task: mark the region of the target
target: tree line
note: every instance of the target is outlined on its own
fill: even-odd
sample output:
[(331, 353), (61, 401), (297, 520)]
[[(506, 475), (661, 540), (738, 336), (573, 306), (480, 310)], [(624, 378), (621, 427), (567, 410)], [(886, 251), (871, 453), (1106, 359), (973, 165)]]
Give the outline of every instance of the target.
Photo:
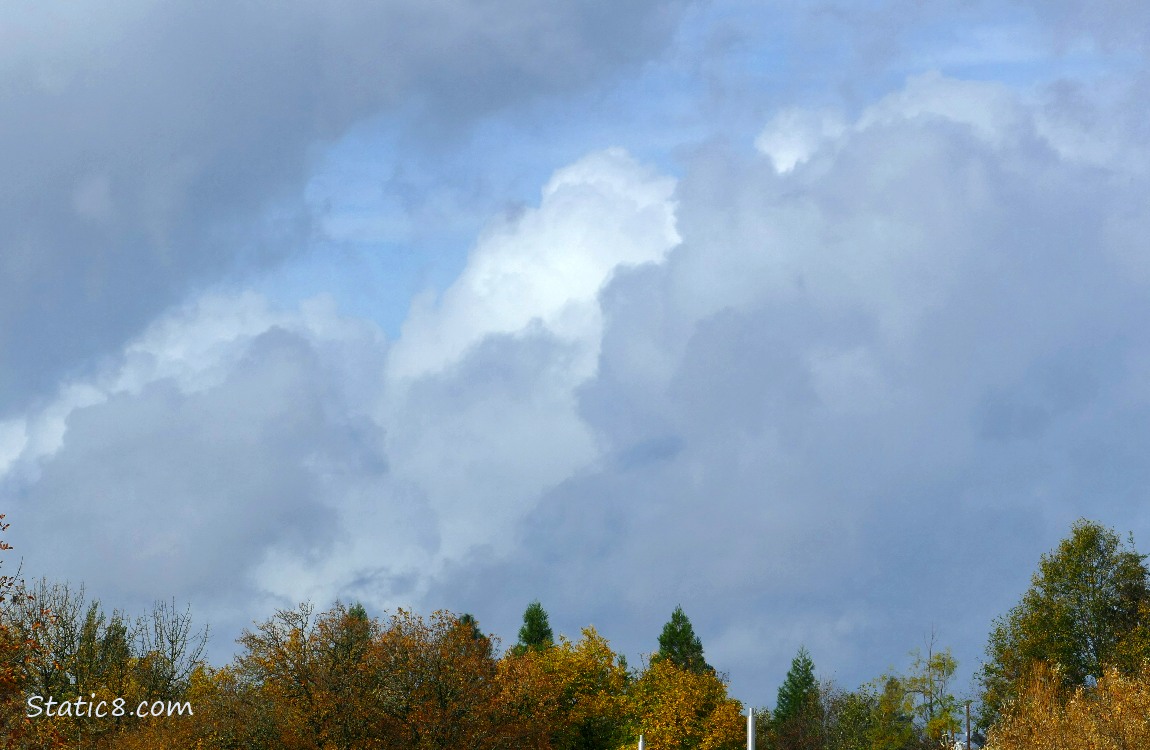
[[(233, 662), (216, 668), (203, 659), (208, 629), (194, 627), (190, 611), (162, 601), (141, 617), (106, 611), (81, 588), (42, 580), (28, 584), (17, 574), (0, 576), (0, 748), (335, 750), (452, 749), (616, 750), (635, 747), (641, 733), (649, 750), (741, 750), (748, 740), (744, 706), (728, 695), (726, 676), (707, 663), (701, 641), (681, 607), (676, 608), (657, 639), (658, 649), (634, 668), (591, 626), (577, 638), (555, 637), (540, 601), (528, 604), (516, 642), (506, 649), (470, 615), (441, 611), (425, 616), (403, 609), (375, 618), (360, 604), (337, 603), (323, 612), (306, 603), (277, 613), (243, 632)], [(1003, 750), (1054, 748), (1093, 750), (1150, 747), (1150, 577), (1145, 558), (1108, 528), (1083, 519), (1059, 546), (1041, 558), (1029, 588), (1016, 606), (993, 623), (974, 695), (958, 696), (952, 684), (958, 661), (931, 633), (904, 673), (890, 672), (852, 690), (818, 678), (812, 654), (800, 647), (771, 705), (755, 709), (756, 750), (923, 750), (964, 744), (969, 714), (974, 745)], [(34, 695), (97, 701), (123, 697), (129, 706), (153, 700), (189, 702), (195, 715), (153, 717), (27, 716), (27, 699)]]
[(1131, 750), (1150, 748), (1150, 578), (1145, 555), (1136, 552), (1132, 537), (1124, 541), (1112, 530), (1092, 521), (1079, 520), (1055, 550), (1043, 555), (1021, 602), (993, 622), (974, 694), (960, 699), (950, 685), (958, 664), (949, 649), (937, 649), (933, 633), (924, 651), (914, 650), (907, 674), (886, 674), (853, 690), (845, 690), (828, 681), (817, 681), (811, 656), (801, 647), (779, 691), (773, 711), (759, 710), (756, 750), (917, 750), (965, 747), (969, 737), (972, 746), (996, 750)]

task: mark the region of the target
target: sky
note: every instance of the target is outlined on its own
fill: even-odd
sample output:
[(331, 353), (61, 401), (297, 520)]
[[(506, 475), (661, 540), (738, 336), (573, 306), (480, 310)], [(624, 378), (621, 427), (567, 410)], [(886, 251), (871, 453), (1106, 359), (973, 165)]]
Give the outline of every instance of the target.
[(264, 2), (114, 0), (96, 5), (15, 0), (0, 8), (0, 500), (23, 575), (83, 583), (89, 595), (131, 613), (172, 597), (212, 629), (211, 658), (226, 663), (242, 629), (298, 602), (360, 601), (376, 616), (399, 607), (472, 613), (509, 646), (528, 602), (540, 599), (560, 634), (592, 625), (634, 664), (656, 649), (660, 627), (681, 604), (736, 699), (768, 707), (799, 646), (809, 649), (820, 675), (849, 688), (907, 666), (932, 633), (960, 662), (956, 691), (968, 692), (993, 620), (1019, 601), (1039, 560), (1085, 516), (1150, 549), (1150, 136), (1150, 6), (1133, 0), (777, 2), (363, 0)]

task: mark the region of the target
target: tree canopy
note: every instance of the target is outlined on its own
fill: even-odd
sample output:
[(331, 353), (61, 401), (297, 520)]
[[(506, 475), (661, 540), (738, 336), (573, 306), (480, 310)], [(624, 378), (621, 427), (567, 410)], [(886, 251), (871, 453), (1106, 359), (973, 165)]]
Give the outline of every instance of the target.
[(987, 645), (987, 660), (981, 673), (983, 713), (980, 721), (985, 726), (994, 720), (1039, 663), (1052, 666), (1066, 688), (1093, 685), (1111, 665), (1125, 673), (1136, 671), (1150, 654), (1150, 575), (1145, 564), (1146, 556), (1136, 553), (1131, 540), (1124, 544), (1115, 532), (1091, 521), (1080, 520), (1073, 525), (1070, 535), (1052, 553), (1043, 555), (1031, 584), (1019, 603), (995, 623)]
[[(359, 602), (317, 614), (310, 603), (279, 612), (240, 636), (240, 651), (229, 665), (214, 669), (202, 657), (207, 631), (192, 628), (189, 611), (161, 601), (141, 618), (106, 611), (79, 586), (42, 580), (30, 586), (11, 574), (0, 576), (0, 748), (131, 750), (178, 748), (274, 750), (439, 750), (445, 746), (465, 750), (615, 750), (634, 746), (642, 733), (648, 750), (742, 750), (747, 740), (741, 704), (728, 695), (726, 678), (705, 662), (701, 641), (679, 606), (658, 637), (658, 650), (633, 671), (593, 627), (583, 628), (581, 640), (555, 637), (539, 601), (527, 606), (517, 645), (500, 655), (497, 637), (483, 633), (473, 615), (438, 611), (426, 618), (404, 609), (377, 620)], [(1144, 556), (1100, 524), (1078, 521), (1065, 541), (1041, 559), (1028, 592), (994, 627), (981, 677), (988, 739), (997, 750), (1021, 750), (1053, 742), (1070, 750), (1150, 746), (1150, 581)], [(958, 663), (949, 649), (937, 647), (933, 630), (924, 650), (912, 650), (908, 670), (887, 673), (850, 691), (817, 679), (811, 654), (800, 646), (780, 687), (773, 712), (758, 712), (755, 750), (936, 750), (961, 738), (961, 703), (951, 687)], [(31, 695), (80, 696), (95, 701), (177, 702), (189, 711), (156, 720), (127, 716), (110, 719), (79, 712), (30, 717), (24, 703)]]
[(553, 633), (549, 623), (548, 616), (539, 601), (535, 600), (529, 604), (523, 615), (523, 624), (518, 633), (517, 651), (531, 650), (540, 650), (552, 645), (554, 641)]
[(696, 636), (691, 623), (681, 606), (677, 606), (673, 612), (670, 619), (664, 626), (658, 640), (659, 647), (658, 656), (669, 660), (682, 669), (698, 673), (713, 671), (712, 667), (705, 661), (703, 649), (700, 639)]
[(776, 746), (796, 750), (821, 747), (821, 710), (819, 685), (814, 673), (814, 664), (807, 649), (802, 645), (793, 660), (786, 676), (778, 691), (775, 710), (772, 715), (771, 730)]

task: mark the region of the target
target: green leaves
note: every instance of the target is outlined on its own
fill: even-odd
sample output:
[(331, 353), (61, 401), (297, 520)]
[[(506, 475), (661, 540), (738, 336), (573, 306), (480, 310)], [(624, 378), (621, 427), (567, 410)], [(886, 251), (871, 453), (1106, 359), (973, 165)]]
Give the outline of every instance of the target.
[(658, 639), (659, 647), (658, 657), (670, 659), (679, 668), (698, 673), (710, 672), (714, 670), (705, 660), (701, 642), (694, 632), (692, 625), (680, 606), (676, 606), (670, 620), (664, 627)]
[(783, 682), (778, 691), (776, 707), (772, 717), (772, 736), (777, 746), (789, 750), (802, 750), (820, 748), (823, 744), (823, 707), (821, 703), (819, 686), (814, 673), (814, 663), (805, 647), (800, 647)]
[(534, 650), (541, 650), (552, 645), (554, 641), (552, 629), (549, 624), (548, 616), (537, 599), (529, 604), (523, 616), (523, 626), (519, 629), (516, 651), (521, 652), (529, 649)]
[(810, 712), (812, 706), (818, 703), (819, 689), (814, 673), (814, 665), (805, 647), (800, 647), (783, 682), (778, 691), (776, 707), (773, 716), (777, 726)]
[(1111, 665), (1128, 674), (1137, 669), (1150, 654), (1150, 575), (1144, 562), (1147, 557), (1134, 551), (1132, 540), (1124, 544), (1113, 531), (1093, 522), (1079, 519), (1066, 540), (1052, 553), (1042, 556), (1030, 588), (1016, 607), (995, 622), (987, 647), (988, 660), (982, 671), (983, 713), (979, 722), (985, 727), (995, 720), (1038, 664), (1044, 663), (1056, 669), (1065, 688), (1094, 684)]
[(959, 701), (950, 692), (950, 683), (957, 668), (957, 663), (949, 649), (935, 652), (933, 635), (929, 642), (926, 656), (917, 650), (913, 652), (914, 659), (909, 676), (904, 681), (905, 690), (914, 698), (913, 712), (926, 738), (936, 742), (955, 736), (959, 729)]

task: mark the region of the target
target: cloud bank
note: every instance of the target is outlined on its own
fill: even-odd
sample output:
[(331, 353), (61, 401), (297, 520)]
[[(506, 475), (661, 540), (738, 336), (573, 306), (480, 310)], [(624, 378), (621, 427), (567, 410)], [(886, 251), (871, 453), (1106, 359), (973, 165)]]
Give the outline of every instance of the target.
[(630, 2), (623, 8), (585, 1), (502, 4), (497, 12), (485, 3), (340, 0), (329, 4), (295, 0), (270, 9), (259, 3), (115, 1), (94, 9), (19, 2), (5, 5), (1, 26), (0, 121), (0, 246), (0, 414), (11, 414), (85, 362), (120, 347), (166, 308), (209, 283), (264, 268), (302, 249), (314, 232), (313, 219), (299, 198), (317, 151), (363, 119), (383, 113), (407, 119), (424, 138), (454, 138), (485, 114), (545, 95), (572, 90), (646, 58), (667, 39), (681, 4)]
[[(880, 674), (935, 627), (969, 670), (979, 656), (991, 618), (1013, 605), (1036, 561), (1083, 514), (1144, 537), (1150, 384), (1148, 166), (1139, 77), (1059, 78), (1029, 88), (921, 71), (858, 109), (789, 105), (764, 116), (757, 139), (706, 141), (680, 154), (683, 173), (677, 180), (613, 147), (558, 169), (531, 206), (493, 219), (453, 285), (415, 300), (397, 340), (322, 299), (285, 311), (254, 295), (221, 288), (172, 307), (163, 279), (209, 278), (261, 243), (209, 243), (227, 225), (219, 205), (261, 205), (302, 171), (306, 142), (339, 129), (328, 122), (288, 127), (297, 159), (280, 176), (211, 189), (227, 158), (191, 176), (163, 226), (222, 255), (195, 255), (180, 243), (164, 261), (158, 241), (114, 245), (142, 278), (160, 275), (148, 293), (116, 336), (79, 327), (74, 345), (111, 354), (0, 421), (0, 486), (14, 499), (15, 539), (29, 569), (87, 581), (91, 590), (125, 605), (176, 594), (217, 624), (217, 654), (250, 618), (303, 597), (473, 611), (486, 628), (511, 636), (526, 602), (540, 597), (562, 633), (592, 622), (630, 656), (649, 651), (674, 605), (682, 604), (739, 698), (764, 705), (801, 642), (848, 686)], [(428, 81), (424, 104), (471, 117), (501, 96), (449, 85), (455, 50), (488, 43), (465, 14), (452, 44), (424, 58), (416, 51), (369, 96), (354, 86), (317, 108), (353, 118), (381, 103), (382, 91)], [(146, 151), (138, 173), (36, 183), (73, 196), (68, 221), (21, 217), (33, 242), (83, 219), (141, 233), (143, 208), (115, 223), (131, 189), (165, 204)], [(630, 56), (595, 5), (554, 12), (525, 10), (490, 33), (520, 40), (558, 23), (542, 43), (579, 61), (582, 19), (605, 61)], [(91, 282), (89, 260), (67, 278), (96, 290), (35, 325), (5, 318), (28, 337), (83, 316), (133, 287)], [(346, 84), (370, 58), (368, 41), (317, 57)], [(505, 98), (575, 84), (559, 64), (549, 79), (510, 86)], [(7, 388), (29, 374), (55, 372), (78, 351), (14, 368)], [(510, 79), (523, 46), (503, 44), (490, 85)], [(342, 34), (358, 40), (374, 11), (349, 4)], [(321, 27), (297, 7), (270, 36)], [(171, 11), (127, 5), (139, 23), (157, 23)], [(270, 108), (245, 115), (266, 124)]]

